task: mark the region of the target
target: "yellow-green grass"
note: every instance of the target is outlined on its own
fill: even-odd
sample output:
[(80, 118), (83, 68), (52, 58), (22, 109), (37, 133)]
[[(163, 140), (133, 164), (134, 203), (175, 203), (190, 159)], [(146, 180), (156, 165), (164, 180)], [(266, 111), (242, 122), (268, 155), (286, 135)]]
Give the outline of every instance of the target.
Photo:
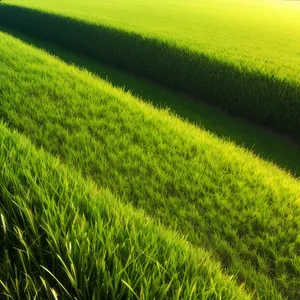
[(242, 65), (250, 69), (258, 70), (300, 83), (300, 60), (298, 42), (300, 35), (298, 28), (300, 27), (300, 3), (296, 1), (236, 0), (197, 0), (193, 1), (175, 0), (122, 0), (108, 1), (90, 0), (86, 1), (74, 0), (5, 0), (4, 3), (19, 5), (67, 15), (87, 21), (135, 31), (147, 36), (153, 36), (185, 46), (199, 52), (215, 56), (222, 60), (227, 60), (235, 64)]
[(245, 283), (248, 291), (254, 291), (263, 299), (281, 299), (286, 296), (293, 300), (300, 296), (300, 263), (299, 208), (300, 188), (299, 181), (272, 165), (261, 160), (231, 143), (222, 141), (210, 134), (176, 118), (165, 111), (158, 110), (87, 73), (65, 64), (47, 54), (32, 48), (6, 35), (0, 34), (0, 94), (1, 100), (0, 115), (3, 120), (29, 137), (35, 144), (60, 157), (66, 164), (76, 168), (100, 185), (108, 188), (123, 201), (143, 209), (156, 220), (183, 234), (192, 244), (202, 247), (213, 253), (214, 257), (221, 262), (228, 275), (237, 275), (238, 280)]
[(258, 155), (265, 160), (271, 161), (292, 174), (296, 177), (300, 177), (300, 146), (290, 140), (273, 133), (265, 129), (230, 115), (216, 108), (194, 100), (187, 96), (164, 88), (139, 77), (99, 62), (86, 56), (52, 43), (35, 38), (10, 29), (6, 27), (0, 27), (3, 31), (51, 54), (58, 57), (68, 63), (86, 69), (109, 82), (115, 86), (120, 87), (127, 91), (160, 108), (166, 108), (172, 113), (181, 118), (215, 134), (221, 138), (232, 141)]
[[(0, 11), (2, 23), (44, 39), (52, 40), (63, 45), (144, 76), (173, 88), (179, 89), (207, 102), (215, 103), (241, 116), (249, 118), (282, 132), (290, 134), (299, 139), (300, 113), (300, 101), (299, 70), (300, 60), (297, 46), (300, 5), (284, 1), (240, 1), (234, 0), (194, 1), (190, 2), (173, 0), (155, 1), (121, 1), (105, 2), (93, 0), (85, 1), (29, 1), (7, 0), (3, 2), (19, 6), (2, 5)], [(47, 10), (51, 14), (41, 14)], [(34, 12), (31, 8), (40, 9)], [(60, 17), (51, 13), (59, 13)]]
[(76, 170), (69, 169), (43, 150), (37, 150), (28, 139), (0, 123), (0, 249), (1, 253), (0, 264), (0, 287), (1, 299), (88, 299), (92, 300), (107, 299), (251, 299), (242, 289), (236, 286), (234, 280), (222, 274), (220, 267), (203, 249), (192, 247), (178, 235), (157, 225), (141, 211), (137, 211), (113, 197), (109, 191), (98, 188), (91, 180), (84, 180)]

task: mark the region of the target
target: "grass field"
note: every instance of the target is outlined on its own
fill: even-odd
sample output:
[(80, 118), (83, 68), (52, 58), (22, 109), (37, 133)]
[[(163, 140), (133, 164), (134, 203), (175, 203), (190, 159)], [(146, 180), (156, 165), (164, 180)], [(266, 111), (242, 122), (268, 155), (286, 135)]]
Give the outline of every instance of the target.
[[(99, 1), (91, 0), (87, 3), (80, 1), (29, 1), (7, 0), (3, 3), (39, 9), (40, 11), (5, 5), (1, 7), (0, 12), (2, 23), (44, 39), (48, 39), (151, 79), (170, 87), (186, 92), (195, 97), (220, 106), (240, 116), (249, 118), (259, 123), (288, 134), (299, 140), (300, 111), (299, 62), (300, 58), (297, 43), (300, 34), (295, 28), (299, 27), (299, 18), (300, 4), (296, 1), (239, 1), (235, 0), (193, 1), (177, 1), (173, 0), (157, 1)], [(53, 16), (52, 12), (59, 13), (61, 17)], [(41, 14), (47, 10), (52, 14)]]
[(44, 151), (38, 150), (23, 136), (8, 129), (0, 123), (0, 162), (2, 167), (0, 173), (1, 205), (0, 203), (1, 235), (0, 242), (1, 258), (0, 283), (1, 289), (9, 299), (79, 299), (186, 299), (210, 299), (214, 298), (239, 299), (251, 299), (242, 289), (234, 285), (234, 281), (222, 274), (219, 265), (202, 249), (192, 247), (175, 234), (153, 223), (146, 215), (125, 205), (111, 195), (108, 191), (97, 188), (92, 181), (83, 179), (76, 170), (67, 168)]
[(213, 107), (201, 102), (195, 101), (183, 94), (168, 90), (146, 80), (105, 64), (102, 64), (95, 60), (71, 50), (66, 49), (55, 44), (22, 34), (9, 28), (0, 26), (1, 30), (21, 39), (58, 57), (66, 62), (88, 70), (94, 74), (110, 82), (115, 86), (122, 88), (145, 101), (149, 102), (159, 108), (165, 108), (177, 116), (213, 133), (219, 137), (233, 142), (249, 150), (255, 154), (263, 158), (276, 164), (296, 177), (300, 177), (300, 146), (294, 143), (290, 140), (277, 135), (265, 129), (245, 121), (240, 118), (235, 118)]
[(123, 0), (107, 1), (89, 0), (88, 3), (78, 0), (47, 0), (43, 1), (33, 0), (8, 0), (4, 2), (48, 11), (70, 16), (94, 23), (103, 24), (141, 33), (146, 36), (155, 36), (206, 54), (213, 55), (218, 58), (254, 70), (258, 70), (300, 83), (300, 62), (298, 42), (300, 38), (300, 31), (294, 30), (300, 26), (299, 14), (300, 6), (297, 1), (285, 1), (217, 0), (191, 1), (169, 0)]
[[(243, 298), (239, 285), (243, 284), (249, 296), (256, 295), (263, 299), (298, 299), (300, 289), (300, 269), (299, 211), (300, 188), (298, 180), (231, 143), (223, 141), (196, 127), (181, 121), (167, 112), (157, 109), (110, 85), (86, 72), (67, 65), (41, 51), (32, 48), (4, 34), (0, 34), (0, 116), (10, 127), (18, 130), (30, 138), (35, 145), (60, 158), (67, 166), (82, 173), (86, 179), (92, 178), (96, 185), (107, 188), (122, 201), (144, 211), (152, 219), (151, 224), (161, 224), (178, 233), (177, 240), (185, 239), (198, 251), (206, 250), (213, 258), (212, 269), (217, 271), (216, 261), (221, 263), (225, 275), (223, 284), (219, 270), (208, 277), (204, 267), (198, 272), (199, 263), (193, 263), (199, 255), (191, 250), (180, 250), (184, 245), (174, 249), (171, 274), (177, 274), (183, 264), (189, 271), (181, 289), (179, 276), (169, 292), (172, 299), (180, 289), (185, 292), (182, 299), (205, 298), (207, 285), (207, 299), (218, 299), (223, 294), (222, 299)], [(28, 182), (37, 182), (31, 188), (37, 199), (53, 199), (49, 205), (56, 199), (65, 199), (65, 185), (73, 180), (71, 170), (64, 178), (59, 175), (47, 175), (49, 155), (31, 149), (35, 154), (26, 153), (16, 156), (17, 161), (9, 164), (2, 172), (2, 182), (8, 182), (1, 191), (1, 198), (16, 199), (26, 207), (28, 197)], [(118, 275), (116, 282), (102, 290), (109, 290), (109, 299), (114, 299), (116, 294), (130, 292), (119, 285), (121, 278), (143, 299), (161, 298), (171, 279), (163, 274), (159, 278), (162, 290), (151, 289), (153, 266), (143, 265), (138, 261), (120, 278), (118, 271), (123, 269), (122, 263), (114, 272), (110, 269), (123, 254), (110, 249), (117, 256), (104, 267)], [(24, 263), (22, 254), (15, 267), (29, 280), (32, 294), (38, 279), (30, 279), (29, 262)], [(74, 191), (70, 182), (70, 199), (68, 203), (76, 209), (84, 184), (81, 178), (80, 183)], [(3, 159), (9, 162), (8, 157), (13, 157), (23, 146), (16, 142), (12, 144), (4, 139), (3, 145), (12, 149), (4, 152)], [(14, 275), (15, 266), (10, 267), (6, 260), (10, 272), (4, 282), (11, 290), (16, 291), (16, 278), (22, 275), (18, 272)], [(67, 287), (73, 292), (91, 293), (84, 282), (71, 279)], [(127, 236), (131, 231), (114, 236), (116, 228), (123, 228), (118, 221), (111, 233), (128, 252)], [(57, 208), (42, 213), (57, 216), (46, 220), (47, 228), (65, 217)], [(54, 258), (59, 249), (55, 247), (48, 262), (61, 279), (59, 258)], [(151, 241), (154, 229), (137, 230), (143, 242), (155, 247)], [(39, 261), (44, 251), (49, 252), (48, 246), (40, 243), (30, 257), (32, 261)], [(110, 212), (131, 219), (118, 205), (112, 205), (111, 210), (103, 215), (109, 216)], [(107, 284), (111, 281), (101, 273), (97, 273), (95, 278)], [(41, 205), (37, 202), (33, 215), (38, 218)], [(8, 212), (4, 203), (2, 210), (6, 218), (15, 214)], [(67, 269), (83, 270), (78, 262)], [(101, 215), (95, 215), (96, 223), (106, 219)], [(93, 235), (91, 228), (89, 233), (96, 244), (99, 237)], [(176, 253), (184, 253), (182, 262), (176, 258)], [(199, 290), (193, 287), (197, 279), (201, 282)], [(33, 227), (33, 232), (43, 218), (43, 214)], [(11, 134), (2, 126), (3, 136)], [(78, 271), (78, 276), (87, 276), (85, 271)], [(229, 276), (236, 278), (235, 282), (226, 281)], [(30, 217), (20, 228), (27, 228)], [(55, 286), (63, 293), (62, 287), (56, 281)], [(21, 222), (25, 217), (16, 216), (15, 220)], [(172, 237), (169, 245), (174, 245), (176, 237)], [(140, 296), (147, 288), (149, 296)], [(48, 188), (62, 192), (48, 193)], [(24, 178), (23, 172), (27, 167), (29, 171)], [(165, 244), (163, 236), (158, 244)], [(33, 239), (41, 233), (37, 230)], [(45, 284), (49, 292), (50, 282)], [(62, 170), (55, 162), (54, 167)], [(40, 230), (46, 229), (44, 224)], [(96, 292), (101, 293), (100, 287)]]

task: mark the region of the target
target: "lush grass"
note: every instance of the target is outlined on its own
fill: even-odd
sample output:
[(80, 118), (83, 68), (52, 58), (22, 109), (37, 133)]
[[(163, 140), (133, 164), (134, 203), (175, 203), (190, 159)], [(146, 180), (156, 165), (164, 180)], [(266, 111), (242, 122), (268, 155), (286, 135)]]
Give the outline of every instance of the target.
[(259, 159), (230, 143), (222, 141), (204, 131), (183, 122), (163, 111), (159, 111), (148, 105), (74, 67), (70, 67), (1, 33), (0, 54), (0, 94), (1, 100), (0, 115), (9, 125), (25, 133), (36, 144), (61, 157), (64, 162), (79, 169), (87, 176), (91, 176), (98, 184), (109, 188), (124, 201), (132, 203), (163, 223), (185, 235), (190, 242), (212, 251), (226, 269), (227, 274), (236, 274), (249, 290), (255, 289), (257, 294), (263, 299), (281, 299), (283, 295), (295, 300), (299, 295), (300, 288), (299, 219), (299, 205), (300, 189), (299, 182), (274, 166)]
[(66, 15), (98, 24), (105, 24), (122, 29), (132, 30), (146, 36), (153, 36), (176, 43), (202, 53), (206, 53), (250, 69), (259, 70), (300, 83), (300, 60), (297, 42), (300, 38), (300, 33), (297, 29), (300, 25), (299, 15), (300, 11), (300, 4), (292, 1), (214, 0), (197, 0), (193, 1), (173, 0), (124, 0), (106, 1), (90, 0), (86, 1), (74, 0), (5, 0), (4, 2)]
[(215, 108), (204, 103), (195, 101), (185, 95), (168, 90), (131, 74), (98, 62), (98, 61), (59, 46), (12, 30), (6, 27), (0, 27), (0, 30), (4, 31), (52, 54), (69, 63), (88, 70), (117, 86), (122, 88), (160, 108), (168, 108), (172, 113), (209, 131), (224, 139), (230, 140), (246, 148), (257, 155), (276, 164), (282, 168), (290, 172), (298, 178), (300, 175), (300, 146), (265, 129), (254, 125), (239, 118), (235, 118)]
[[(113, 2), (112, 6), (106, 3), (107, 9), (102, 9), (101, 2), (91, 1), (89, 6), (84, 2), (85, 9), (81, 9), (80, 2), (63, 1), (56, 5), (51, 1), (5, 1), (11, 3), (58, 12), (64, 14), (60, 16), (13, 6), (2, 5), (0, 11), (1, 23), (43, 39), (51, 40), (80, 52), (131, 71), (176, 89), (180, 89), (199, 99), (218, 104), (240, 116), (247, 117), (279, 131), (290, 134), (299, 140), (300, 113), (299, 56), (297, 50), (297, 27), (299, 22), (296, 16), (299, 11), (298, 7), (287, 4), (274, 4), (258, 1), (237, 1), (191, 2), (170, 0), (157, 3), (145, 1), (137, 3), (131, 2)], [(104, 25), (100, 25), (103, 14), (109, 15), (109, 8), (116, 11), (115, 17), (122, 18), (117, 12), (123, 10), (127, 17), (123, 22), (108, 22)], [(178, 9), (162, 9), (163, 13), (154, 13), (161, 8), (161, 5), (178, 5)], [(200, 35), (205, 28), (220, 28), (213, 33)], [(141, 20), (148, 20), (140, 11), (146, 11), (151, 21), (152, 26)], [(180, 26), (184, 23), (181, 31), (175, 23), (175, 19)], [(169, 26), (164, 26), (165, 22), (159, 19), (165, 19)], [(165, 33), (157, 28), (165, 28)], [(154, 8), (147, 7), (147, 2)], [(138, 22), (131, 27), (132, 22)], [(212, 42), (207, 42), (208, 36)], [(129, 22), (129, 18), (136, 21)], [(172, 36), (167, 40), (166, 36)], [(128, 22), (129, 26), (123, 25)], [(136, 17), (140, 13), (140, 18)], [(128, 8), (123, 7), (127, 4)]]
[(1, 233), (0, 240), (0, 289), (8, 299), (149, 299), (251, 299), (233, 281), (222, 274), (219, 267), (205, 251), (192, 247), (179, 236), (155, 224), (141, 211), (137, 211), (115, 199), (108, 191), (98, 189), (92, 181), (85, 181), (77, 171), (68, 169), (44, 151), (38, 150), (25, 138), (16, 132), (11, 132), (0, 122), (0, 229)]

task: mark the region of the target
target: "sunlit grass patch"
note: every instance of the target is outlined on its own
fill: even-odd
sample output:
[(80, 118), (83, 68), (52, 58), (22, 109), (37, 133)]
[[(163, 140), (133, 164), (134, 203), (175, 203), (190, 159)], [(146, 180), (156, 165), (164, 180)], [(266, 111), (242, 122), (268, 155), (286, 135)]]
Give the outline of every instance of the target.
[[(143, 210), (156, 221), (177, 231), (196, 247), (206, 248), (225, 267), (226, 275), (236, 275), (250, 293), (255, 291), (259, 297), (267, 299), (295, 298), (299, 297), (299, 206), (300, 190), (299, 181), (291, 177), (286, 173), (228, 142), (221, 141), (205, 131), (183, 122), (165, 111), (158, 110), (96, 78), (26, 45), (6, 35), (1, 34), (0, 53), (0, 82), (1, 98), (0, 115), (10, 127), (16, 128), (29, 137), (33, 143), (60, 158), (67, 165), (77, 169), (86, 177), (92, 177), (96, 184), (108, 188), (123, 201)], [(26, 53), (25, 57), (16, 53)]]
[(299, 141), (300, 111), (299, 55), (297, 46), (298, 34), (296, 30), (299, 26), (298, 10), (287, 5), (271, 4), (267, 1), (239, 1), (233, 0), (226, 2), (218, 0), (210, 1), (195, 1), (191, 2), (170, 0), (160, 1), (118, 1), (110, 3), (90, 0), (90, 5), (85, 5), (81, 1), (75, 2), (66, 0), (58, 3), (47, 1), (11, 1), (6, 3), (19, 6), (3, 5), (0, 10), (1, 23), (36, 37), (54, 42), (157, 82), (168, 87), (185, 92), (199, 100), (217, 105), (241, 117), (246, 118), (280, 132), (290, 135)]

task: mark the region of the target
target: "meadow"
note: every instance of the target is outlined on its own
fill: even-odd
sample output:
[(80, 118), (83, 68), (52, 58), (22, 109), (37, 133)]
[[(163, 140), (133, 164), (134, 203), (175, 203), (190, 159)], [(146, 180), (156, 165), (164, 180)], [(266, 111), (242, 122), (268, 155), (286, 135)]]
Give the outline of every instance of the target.
[(0, 10), (2, 23), (45, 40), (51, 40), (62, 45), (143, 76), (166, 86), (183, 91), (198, 99), (215, 104), (239, 116), (247, 118), (280, 132), (287, 133), (299, 141), (299, 97), (300, 93), (299, 82), (299, 54), (297, 44), (299, 33), (295, 28), (299, 28), (299, 3), (288, 1), (239, 1), (235, 0), (193, 1), (121, 1), (106, 2), (91, 0), (87, 3), (80, 1), (32, 1), (5, 0)]
[(53, 55), (70, 64), (89, 71), (114, 85), (157, 107), (166, 109), (171, 113), (184, 120), (213, 133), (220, 138), (233, 142), (249, 150), (256, 155), (275, 164), (290, 173), (296, 177), (300, 177), (300, 146), (292, 141), (257, 125), (246, 121), (240, 118), (236, 118), (217, 108), (195, 100), (184, 94), (169, 90), (154, 83), (129, 73), (106, 64), (100, 63), (96, 60), (60, 46), (56, 44), (44, 41), (28, 35), (23, 34), (8, 27), (0, 26), (0, 30), (5, 32)]
[(68, 168), (43, 150), (37, 150), (29, 140), (15, 131), (11, 131), (1, 123), (0, 128), (0, 161), (1, 165), (0, 180), (1, 197), (0, 212), (1, 236), (0, 241), (1, 257), (0, 284), (2, 295), (9, 299), (158, 299), (168, 298), (177, 299), (211, 299), (215, 298), (238, 299), (250, 299), (249, 295), (235, 285), (232, 279), (222, 274), (219, 264), (212, 260), (211, 256), (202, 249), (192, 247), (174, 233), (152, 222), (142, 211), (138, 211), (116, 199), (108, 190), (100, 189), (90, 180), (84, 180), (76, 170)]
[[(101, 273), (90, 275), (104, 284), (112, 284), (104, 287), (109, 299), (116, 299), (129, 291), (120, 285), (123, 279), (140, 299), (162, 298), (162, 293), (170, 288), (170, 297), (176, 299), (175, 295), (180, 290), (190, 294), (192, 299), (204, 298), (211, 299), (223, 298), (227, 299), (257, 296), (262, 299), (295, 299), (299, 298), (300, 282), (299, 206), (300, 190), (299, 181), (283, 171), (229, 142), (224, 141), (195, 126), (182, 121), (163, 110), (158, 110), (127, 93), (86, 72), (66, 64), (5, 34), (0, 34), (0, 84), (1, 98), (0, 117), (12, 128), (29, 137), (36, 147), (45, 149), (33, 155), (21, 150), (18, 141), (12, 144), (4, 139), (1, 147), (11, 149), (3, 152), (8, 164), (0, 173), (7, 183), (1, 191), (1, 198), (16, 200), (26, 207), (28, 201), (35, 198), (30, 193), (36, 193), (37, 204), (23, 217), (7, 212), (9, 205), (3, 204), (2, 209), (5, 219), (11, 216), (14, 222), (23, 222), (21, 228), (32, 228), (34, 242), (36, 236), (45, 236), (39, 230), (50, 230), (52, 222), (64, 223), (63, 211), (55, 207), (49, 211), (49, 217), (58, 214), (62, 215), (45, 220), (48, 227), (41, 221), (53, 202), (65, 199), (75, 210), (80, 203), (82, 184), (75, 190), (70, 176), (54, 175), (48, 178), (50, 154), (57, 157), (72, 170), (78, 170), (84, 177), (79, 181), (92, 179), (97, 186), (108, 188), (111, 193), (136, 209), (141, 209), (151, 218), (151, 222), (177, 232), (177, 239), (198, 251), (207, 252), (215, 267), (214, 261), (221, 263), (223, 276), (232, 280), (228, 287), (216, 287), (219, 280), (201, 270), (189, 269), (194, 263), (188, 259), (181, 262), (174, 253), (173, 267), (170, 272), (178, 279), (173, 287), (173, 280), (163, 274), (158, 285), (164, 283), (160, 291), (151, 288), (151, 267), (138, 261), (132, 267), (142, 271), (136, 272), (130, 269), (128, 277), (111, 275), (116, 281), (111, 281)], [(81, 256), (77, 257), (78, 261), (68, 260), (69, 266), (60, 257), (64, 252), (59, 248), (49, 249), (57, 236), (37, 243), (35, 250), (23, 256), (10, 267), (8, 261), (16, 261), (7, 257), (4, 264), (10, 268), (9, 278), (1, 279), (8, 291), (17, 289), (19, 275), (29, 279), (31, 295), (41, 290), (41, 281), (50, 293), (52, 284), (64, 294), (61, 281), (60, 265), (70, 272), (67, 277), (72, 278), (66, 289), (73, 297), (87, 297), (85, 293), (101, 294), (102, 289), (92, 285), (87, 292), (88, 284), (82, 280), (90, 277), (88, 267), (81, 267)], [(52, 253), (41, 279), (31, 277), (30, 265), (37, 266), (44, 251)], [(146, 235), (138, 225), (135, 230), (154, 252), (155, 261), (158, 252), (149, 237), (154, 229)], [(114, 271), (114, 261), (105, 263), (108, 273), (119, 274), (125, 268), (122, 264)], [(180, 287), (181, 265), (188, 267), (188, 274), (184, 287)], [(128, 238), (121, 232), (116, 238), (128, 251)], [(56, 282), (44, 280), (46, 273), (60, 276)], [(112, 250), (107, 246), (117, 258), (123, 257), (117, 246)], [(211, 285), (195, 283), (209, 277)], [(111, 207), (116, 215), (122, 214), (117, 205)], [(44, 198), (48, 200), (44, 209), (38, 201)], [(17, 156), (17, 162), (13, 165), (14, 153), (25, 153)], [(102, 222), (103, 216), (97, 216), (95, 222)], [(33, 226), (29, 215), (37, 218)], [(33, 271), (40, 277), (41, 267)], [(100, 206), (103, 201), (100, 197), (95, 200)], [(121, 230), (120, 221), (113, 230)], [(19, 243), (11, 237), (7, 242)], [(89, 245), (97, 244), (98, 236), (94, 240)], [(84, 212), (88, 221), (91, 213)], [(150, 293), (147, 297), (143, 294), (145, 289)], [(22, 247), (18, 254), (27, 252)], [(8, 129), (4, 129), (4, 135), (9, 135)], [(185, 294), (178, 297), (184, 299), (188, 298)], [(57, 246), (69, 244), (56, 242)], [(75, 229), (73, 240), (78, 237)], [(69, 186), (69, 195), (64, 191)], [(201, 280), (192, 276), (203, 276)], [(98, 208), (91, 208), (97, 214)], [(241, 292), (240, 284), (246, 292)], [(73, 249), (72, 241), (69, 247)]]
[(0, 295), (5, 299), (268, 299), (300, 299), (300, 187), (298, 178), (300, 171), (299, 129), (300, 121), (300, 58), (297, 47), (300, 5), (296, 2), (276, 1), (225, 0), (201, 1), (158, 0), (70, 1), (4, 0), (0, 4)]

